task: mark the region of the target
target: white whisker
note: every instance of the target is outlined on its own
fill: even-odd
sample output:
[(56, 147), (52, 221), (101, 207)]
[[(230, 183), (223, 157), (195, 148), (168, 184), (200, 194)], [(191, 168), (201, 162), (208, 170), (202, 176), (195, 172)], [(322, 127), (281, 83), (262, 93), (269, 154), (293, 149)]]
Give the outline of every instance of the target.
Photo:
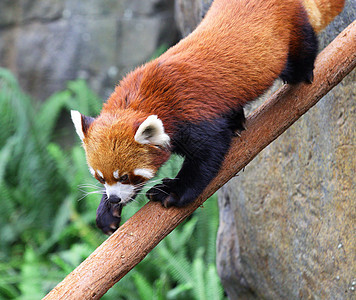
[(96, 188), (100, 188), (102, 187), (97, 185), (91, 184), (82, 184), (77, 187), (84, 188), (93, 188), (98, 189)]
[[(78, 186), (78, 190), (83, 193), (83, 196), (78, 199), (78, 201), (80, 201), (86, 197), (90, 195), (95, 194), (104, 195), (105, 193), (105, 188), (103, 188), (99, 186), (92, 184), (82, 184)], [(95, 189), (91, 191), (86, 190), (89, 189)]]
[(146, 195), (146, 192), (139, 192), (135, 195), (139, 196), (141, 196), (137, 198), (145, 199)]
[(155, 189), (167, 195), (168, 195), (170, 194), (165, 191), (159, 188), (155, 187)]
[(153, 180), (150, 180), (146, 182), (137, 184), (137, 185), (134, 186), (136, 187), (143, 187), (147, 185), (147, 186), (155, 183), (161, 183), (162, 181), (162, 179), (157, 179)]
[(133, 198), (131, 196), (130, 201), (131, 202), (127, 203), (128, 204), (130, 203), (130, 206), (131, 204), (140, 206), (146, 202), (144, 199), (141, 199)]

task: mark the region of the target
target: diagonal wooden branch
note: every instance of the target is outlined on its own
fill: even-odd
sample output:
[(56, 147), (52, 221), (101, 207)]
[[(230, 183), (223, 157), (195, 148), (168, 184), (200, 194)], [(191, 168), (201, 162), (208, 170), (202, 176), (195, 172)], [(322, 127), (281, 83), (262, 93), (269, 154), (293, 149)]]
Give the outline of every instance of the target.
[(238, 138), (234, 140), (230, 150), (218, 175), (194, 203), (184, 208), (175, 208), (165, 209), (160, 204), (149, 202), (122, 226), (99, 247), (81, 264), (50, 292), (44, 299), (98, 299), (138, 263), (168, 234), (208, 198), (252, 160), (258, 153), (280, 135), (323, 97), (330, 90), (342, 80), (356, 66), (356, 20), (344, 30), (317, 58), (314, 75), (314, 81), (312, 85), (301, 84), (296, 86), (285, 85), (260, 107), (249, 116), (247, 122), (247, 130)]

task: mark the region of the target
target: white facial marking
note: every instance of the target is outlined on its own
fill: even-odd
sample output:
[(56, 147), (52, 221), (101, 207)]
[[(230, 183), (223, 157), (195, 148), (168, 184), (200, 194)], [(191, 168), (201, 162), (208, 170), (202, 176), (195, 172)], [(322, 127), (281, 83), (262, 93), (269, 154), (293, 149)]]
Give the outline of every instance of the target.
[(106, 193), (108, 197), (113, 196), (119, 197), (121, 199), (120, 203), (125, 204), (126, 204), (132, 200), (131, 198), (135, 195), (135, 189), (133, 185), (125, 184), (123, 184), (119, 182), (115, 183), (117, 184), (110, 185), (106, 183), (104, 185), (106, 189)]
[(113, 172), (113, 176), (115, 179), (119, 179), (120, 175), (119, 177), (119, 170), (117, 170)]
[(81, 140), (85, 139), (84, 138), (84, 134), (82, 124), (82, 119), (81, 115), (78, 111), (72, 110), (71, 111), (71, 118), (74, 125), (77, 133)]
[(103, 174), (100, 170), (96, 170), (97, 174), (102, 178), (104, 178)]
[(147, 179), (150, 179), (154, 177), (155, 173), (153, 170), (145, 168), (138, 168), (134, 170), (134, 174), (137, 175), (141, 176)]
[(95, 170), (90, 166), (89, 165), (89, 170), (93, 177), (94, 175), (95, 177)]

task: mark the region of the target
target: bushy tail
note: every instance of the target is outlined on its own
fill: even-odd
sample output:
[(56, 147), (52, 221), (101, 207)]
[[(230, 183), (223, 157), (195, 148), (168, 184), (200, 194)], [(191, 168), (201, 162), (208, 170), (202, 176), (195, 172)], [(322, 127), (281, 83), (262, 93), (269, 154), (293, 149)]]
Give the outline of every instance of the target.
[(322, 30), (342, 11), (344, 6), (345, 0), (303, 0), (303, 2), (308, 14), (310, 22), (316, 33), (320, 32)]

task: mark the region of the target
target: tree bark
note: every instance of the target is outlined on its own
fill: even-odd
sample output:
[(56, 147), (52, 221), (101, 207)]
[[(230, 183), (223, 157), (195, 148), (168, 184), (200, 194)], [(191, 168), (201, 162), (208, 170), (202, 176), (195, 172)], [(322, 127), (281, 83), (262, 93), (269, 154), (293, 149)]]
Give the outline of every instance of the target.
[(314, 84), (285, 85), (273, 95), (247, 118), (246, 129), (239, 138), (234, 139), (230, 150), (226, 157), (220, 172), (195, 202), (186, 207), (165, 209), (158, 203), (149, 202), (123, 225), (99, 247), (81, 264), (50, 292), (44, 299), (98, 299), (138, 263), (166, 236), (209, 197), (242, 169), (264, 148), (280, 135), (323, 97), (329, 91), (343, 79), (356, 66), (356, 21), (354, 21), (327, 47), (320, 54), (317, 58), (314, 71)]

